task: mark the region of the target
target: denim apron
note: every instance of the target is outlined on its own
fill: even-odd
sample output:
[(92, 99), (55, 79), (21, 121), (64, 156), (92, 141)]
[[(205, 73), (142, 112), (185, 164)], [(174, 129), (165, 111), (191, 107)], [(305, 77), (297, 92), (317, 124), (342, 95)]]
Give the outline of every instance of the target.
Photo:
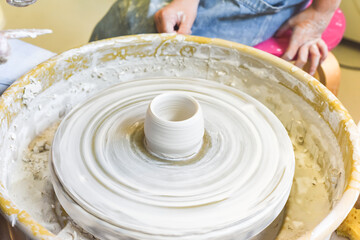
[[(253, 46), (273, 36), (274, 34), (284, 22), (304, 8), (309, 1), (307, 0), (200, 0), (196, 19), (191, 30), (193, 35), (215, 38), (220, 38), (248, 45)], [(94, 30), (90, 40), (91, 41), (112, 37), (126, 35), (146, 33), (157, 33), (153, 18), (154, 14), (160, 9), (168, 4), (171, 0), (118, 0), (110, 9), (101, 21), (97, 25)]]

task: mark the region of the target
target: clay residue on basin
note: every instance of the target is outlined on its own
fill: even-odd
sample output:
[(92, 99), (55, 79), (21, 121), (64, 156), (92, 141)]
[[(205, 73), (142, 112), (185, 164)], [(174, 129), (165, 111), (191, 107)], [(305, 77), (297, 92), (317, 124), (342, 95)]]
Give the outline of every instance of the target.
[[(35, 159), (28, 161), (22, 161), (34, 149), (29, 142), (62, 118), (72, 107), (100, 90), (119, 82), (154, 77), (169, 77), (169, 81), (174, 77), (206, 79), (219, 82), (242, 90), (265, 104), (281, 121), (288, 131), (294, 146), (296, 158), (296, 169), (294, 182), (287, 208), (287, 219), (278, 239), (294, 239), (313, 229), (328, 213), (341, 196), (345, 186), (345, 176), (341, 153), (335, 137), (329, 126), (313, 108), (302, 98), (284, 86), (283, 82), (292, 83), (295, 87), (300, 84), (291, 74), (280, 70), (249, 55), (225, 48), (180, 41), (178, 46), (159, 40), (134, 47), (127, 47), (129, 42), (119, 42), (114, 45), (104, 44), (98, 52), (95, 47), (84, 48), (63, 57), (69, 61), (58, 62), (54, 67), (55, 75), (40, 74), (33, 82), (42, 82), (42, 87), (47, 87), (50, 81), (57, 82), (49, 88), (32, 99), (13, 121), (9, 129), (14, 135), (14, 139), (6, 139), (0, 151), (9, 150), (9, 145), (15, 145), (20, 147), (3, 157), (12, 173), (8, 174), (6, 184), (11, 197), (18, 206), (26, 210), (39, 222), (55, 234), (65, 235), (74, 230), (70, 227), (71, 223), (63, 230), (64, 225), (56, 208), (56, 204), (49, 182), (47, 164), (39, 164), (41, 171), (29, 172), (31, 163), (41, 157), (33, 155)], [(45, 190), (47, 198), (38, 205), (40, 199), (25, 189), (32, 184), (40, 193)], [(54, 128), (44, 133), (50, 139)], [(77, 61), (81, 62), (77, 65), (72, 63)]]

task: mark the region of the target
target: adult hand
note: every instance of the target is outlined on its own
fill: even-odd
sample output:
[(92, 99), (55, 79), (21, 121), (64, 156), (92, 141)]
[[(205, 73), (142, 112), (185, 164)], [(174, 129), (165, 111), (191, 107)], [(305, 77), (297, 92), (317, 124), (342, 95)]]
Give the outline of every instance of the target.
[(289, 29), (293, 30), (290, 42), (288, 48), (282, 57), (284, 59), (289, 61), (294, 59), (298, 55), (294, 64), (302, 69), (309, 59), (310, 64), (309, 74), (314, 75), (317, 68), (325, 59), (328, 53), (328, 49), (326, 44), (320, 37), (328, 25), (333, 15), (336, 8), (335, 6), (328, 3), (330, 7), (319, 6), (320, 4), (316, 4), (313, 4), (303, 11), (288, 20), (277, 32), (277, 36), (280, 36)]
[(197, 10), (199, 2), (199, 0), (173, 0), (172, 2), (157, 12), (154, 17), (156, 28), (159, 33), (169, 33), (176, 32), (182, 34), (191, 34), (191, 28), (195, 20), (197, 14)]

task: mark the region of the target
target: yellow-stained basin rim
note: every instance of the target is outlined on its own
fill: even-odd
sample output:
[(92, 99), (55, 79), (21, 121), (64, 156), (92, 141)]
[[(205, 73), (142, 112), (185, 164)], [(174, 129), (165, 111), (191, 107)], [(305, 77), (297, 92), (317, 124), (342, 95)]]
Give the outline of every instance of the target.
[[(356, 125), (347, 111), (336, 97), (318, 81), (310, 75), (299, 69), (290, 63), (272, 55), (254, 48), (228, 41), (194, 36), (182, 36), (181, 41), (193, 42), (199, 44), (207, 44), (236, 50), (253, 56), (260, 60), (267, 62), (276, 67), (290, 74), (304, 83), (314, 92), (318, 94), (340, 117), (342, 125), (345, 129), (352, 153), (352, 164), (351, 175), (342, 198), (329, 214), (314, 230), (302, 238), (305, 239), (326, 239), (340, 224), (350, 211), (359, 196), (360, 186), (360, 135)], [(143, 43), (155, 40), (167, 41), (178, 39), (179, 35), (173, 34), (146, 34), (144, 35), (136, 35), (113, 38), (90, 43), (75, 49), (70, 50), (52, 58), (39, 65), (16, 81), (3, 95), (0, 99), (0, 125), (5, 124), (8, 126), (12, 118), (17, 115), (6, 111), (9, 104), (5, 99), (14, 98), (22, 93), (24, 88), (30, 81), (30, 77), (38, 74), (38, 72), (53, 66), (58, 62), (67, 58), (76, 52), (82, 52), (93, 49), (100, 45), (110, 45), (118, 42)], [(0, 182), (0, 208), (2, 213), (9, 218), (16, 215), (19, 227), (37, 239), (51, 239), (56, 237), (44, 227), (35, 221), (26, 211), (19, 208), (11, 200), (3, 184)], [(1, 113), (5, 116), (1, 118)], [(49, 87), (53, 83), (49, 83)]]

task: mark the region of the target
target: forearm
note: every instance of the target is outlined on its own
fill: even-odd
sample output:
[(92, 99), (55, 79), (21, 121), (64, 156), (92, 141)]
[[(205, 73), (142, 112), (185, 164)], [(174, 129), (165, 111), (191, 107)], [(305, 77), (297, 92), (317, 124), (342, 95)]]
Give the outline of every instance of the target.
[(314, 0), (312, 4), (312, 5), (314, 8), (316, 10), (320, 12), (327, 13), (331, 13), (333, 12), (339, 7), (341, 0)]

